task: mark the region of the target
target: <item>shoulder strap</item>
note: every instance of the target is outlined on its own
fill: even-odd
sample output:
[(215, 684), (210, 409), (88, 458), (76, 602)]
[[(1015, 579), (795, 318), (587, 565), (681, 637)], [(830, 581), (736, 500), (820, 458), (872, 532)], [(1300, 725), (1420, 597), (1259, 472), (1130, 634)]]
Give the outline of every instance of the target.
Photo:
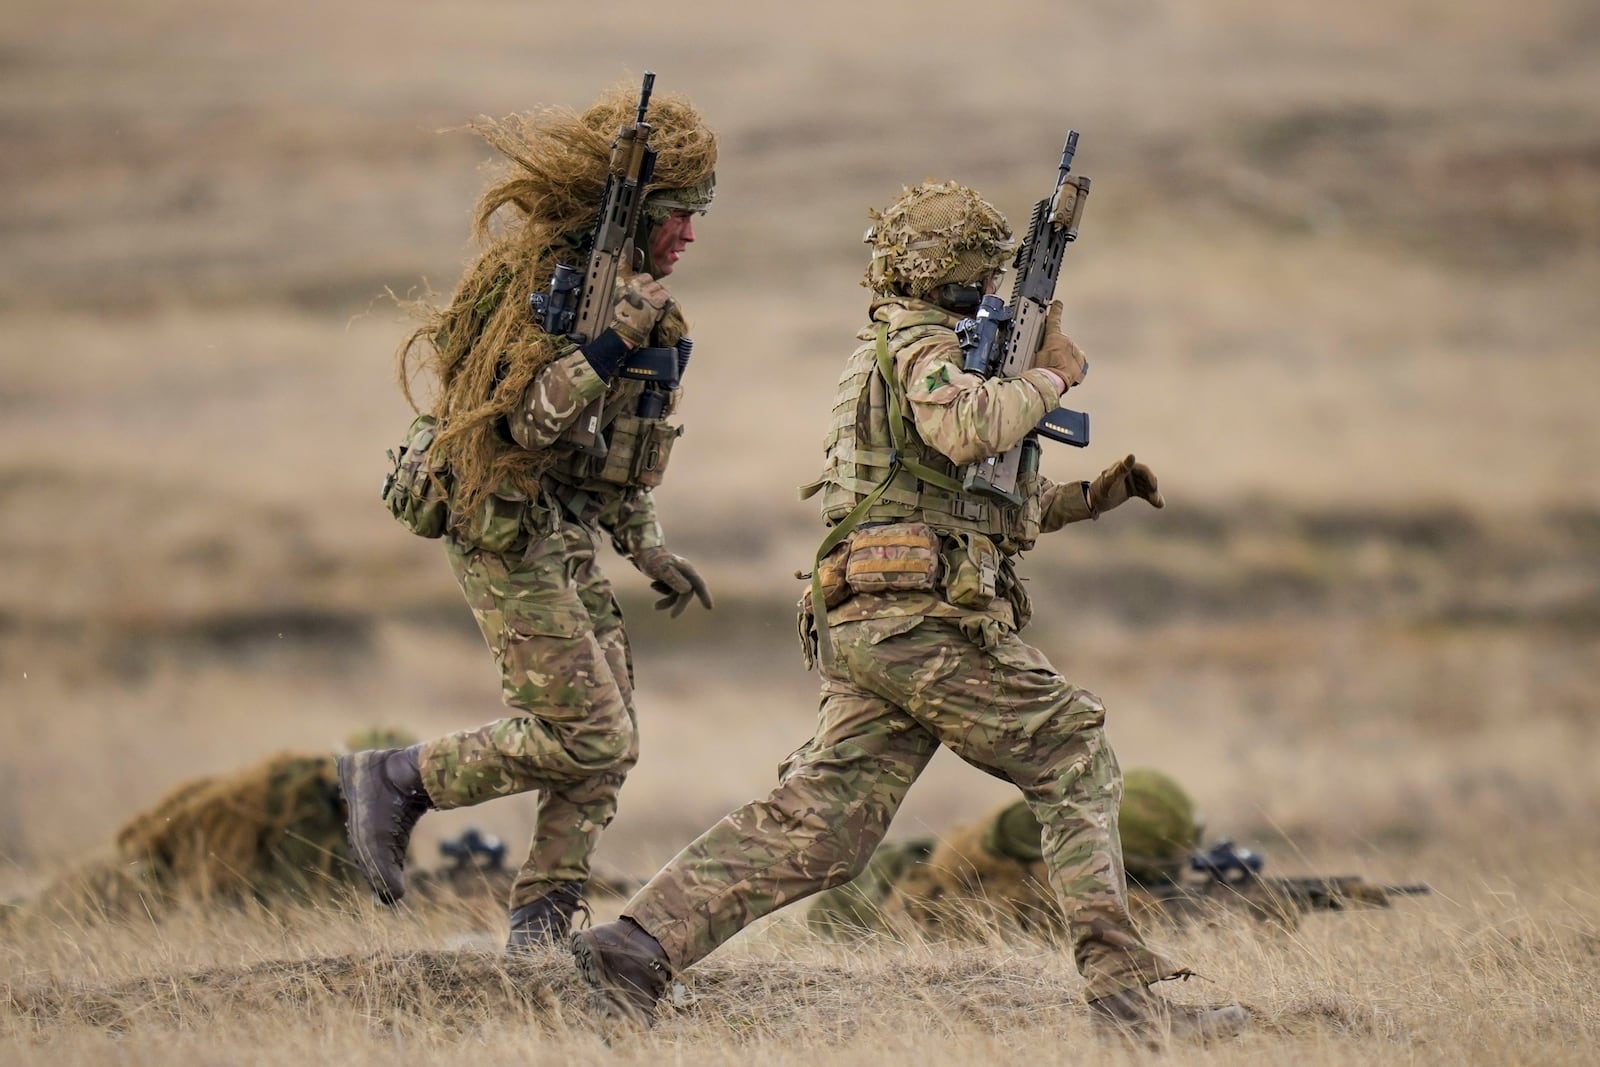
[[(954, 479), (907, 458), (905, 450), (905, 429), (903, 423), (905, 404), (903, 389), (899, 382), (887, 344), (888, 323), (879, 322), (877, 332), (876, 357), (878, 371), (885, 384), (892, 449), (890, 467), (883, 479), (828, 532), (817, 551), (811, 577), (812, 608), (817, 632), (818, 656), (825, 668), (832, 663), (833, 655), (821, 578), (821, 561), (853, 532), (902, 469), (924, 482), (954, 493), (962, 492), (962, 486)], [(803, 490), (820, 487), (820, 482), (802, 488), (803, 497), (811, 495)]]

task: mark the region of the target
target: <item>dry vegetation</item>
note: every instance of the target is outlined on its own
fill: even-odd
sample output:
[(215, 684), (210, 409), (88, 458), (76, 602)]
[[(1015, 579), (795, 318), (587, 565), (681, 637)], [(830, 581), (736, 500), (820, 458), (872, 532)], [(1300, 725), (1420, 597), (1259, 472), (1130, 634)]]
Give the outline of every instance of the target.
[[(1160, 472), (1169, 508), (1119, 514), (1048, 540), (1026, 563), (1041, 610), (1036, 638), (1067, 674), (1105, 697), (1122, 761), (1173, 771), (1202, 799), (1211, 828), (1264, 848), (1276, 873), (1355, 873), (1436, 887), (1390, 911), (1316, 917), (1291, 934), (1235, 920), (1155, 935), (1207, 977), (1174, 996), (1241, 999), (1260, 1023), (1244, 1040), (1185, 1057), (1213, 1063), (1593, 1063), (1600, 1048), (1600, 786), (1600, 423), (1600, 133), (1600, 19), (1583, 0), (1362, 0), (1336, 8), (1238, 0), (949, 5), (814, 3), (783, 17), (707, 0), (652, 11), (597, 48), (619, 5), (539, 12), (476, 0), (403, 12), (364, 0), (337, 5), (15, 0), (0, 23), (0, 898), (41, 886), (177, 782), (288, 750), (319, 751), (373, 721), (433, 734), (494, 716), (498, 687), (436, 546), (408, 539), (376, 506), (383, 453), (406, 422), (390, 359), (406, 326), (382, 292), (448, 287), (459, 267), (482, 151), (460, 124), (542, 102), (576, 104), (647, 67), (698, 101), (724, 134), (718, 203), (672, 285), (697, 322), (684, 437), (661, 506), (674, 546), (705, 564), (719, 608), (663, 624), (624, 565), (615, 574), (635, 625), (645, 752), (599, 858), (609, 870), (646, 874), (716, 815), (768, 787), (776, 761), (807, 737), (815, 693), (791, 640), (792, 572), (818, 539), (815, 511), (789, 488), (814, 476), (822, 413), (859, 316), (863, 213), (922, 176), (959, 177), (1021, 215), (1071, 124), (1095, 192), (1065, 283), (1074, 332), (1095, 362), (1079, 401), (1095, 416), (1095, 447), (1047, 458), (1051, 473), (1078, 478), (1133, 450)], [(41, 915), (0, 924), (0, 1058), (8, 1063), (571, 1062), (965, 1063), (1130, 1055), (1091, 1042), (1070, 962), (1035, 943), (847, 948), (814, 942), (785, 914), (742, 937), (687, 976), (695, 996), (652, 1033), (602, 1040), (559, 957), (510, 964), (492, 954), (502, 918), (478, 903), (387, 915), (352, 901), (323, 910), (185, 910), (156, 922)], [(941, 758), (909, 801), (896, 833), (936, 831), (1007, 796), (1005, 788)], [(533, 800), (522, 798), (425, 821), (419, 851), (470, 824), (521, 840)]]

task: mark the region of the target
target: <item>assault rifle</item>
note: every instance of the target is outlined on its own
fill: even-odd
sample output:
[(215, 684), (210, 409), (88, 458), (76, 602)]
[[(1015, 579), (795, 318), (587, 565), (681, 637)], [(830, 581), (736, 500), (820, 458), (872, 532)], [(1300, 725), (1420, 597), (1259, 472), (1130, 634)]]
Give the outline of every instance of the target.
[(486, 834), (474, 827), (470, 827), (456, 838), (442, 841), (439, 846), (441, 855), (454, 861), (454, 870), (474, 869), (499, 871), (503, 866), (507, 846), (497, 836)]
[(1203, 876), (1201, 887), (1206, 895), (1236, 894), (1257, 909), (1280, 917), (1298, 911), (1341, 911), (1353, 906), (1389, 907), (1394, 896), (1431, 894), (1431, 887), (1425, 884), (1382, 884), (1369, 882), (1358, 876), (1264, 877), (1260, 874), (1265, 860), (1260, 854), (1237, 846), (1230, 840), (1222, 840), (1208, 850), (1190, 856), (1190, 871)]
[[(657, 152), (648, 146), (652, 128), (645, 118), (656, 75), (645, 72), (634, 122), (621, 127), (613, 143), (601, 210), (588, 245), (588, 267), (582, 275), (572, 265), (557, 263), (549, 290), (530, 295), (532, 315), (550, 335), (565, 336), (580, 346), (594, 339), (608, 327), (612, 317), (617, 277), (624, 267), (631, 270), (637, 265), (634, 239), (643, 205), (643, 189), (651, 179)], [(607, 450), (599, 429), (603, 401), (599, 397), (586, 408), (565, 434), (565, 439), (588, 454), (603, 456)], [(625, 365), (623, 375), (659, 381), (659, 375), (646, 371), (629, 374)]]
[[(1076, 130), (1068, 132), (1052, 194), (1035, 203), (1026, 236), (1017, 251), (1013, 266), (1015, 275), (1009, 304), (993, 294), (984, 296), (974, 317), (961, 322), (956, 329), (966, 355), (964, 369), (985, 377), (1019, 375), (1031, 368), (1044, 337), (1045, 321), (1054, 295), (1067, 244), (1075, 241), (1091, 179), (1069, 176), (1079, 136)], [(1061, 408), (1046, 415), (1026, 438), (1006, 453), (976, 462), (962, 471), (965, 490), (1015, 505), (1022, 503), (1015, 487), (1020, 474), (1037, 469), (1039, 454), (1038, 434), (1081, 448), (1089, 443), (1088, 414)]]

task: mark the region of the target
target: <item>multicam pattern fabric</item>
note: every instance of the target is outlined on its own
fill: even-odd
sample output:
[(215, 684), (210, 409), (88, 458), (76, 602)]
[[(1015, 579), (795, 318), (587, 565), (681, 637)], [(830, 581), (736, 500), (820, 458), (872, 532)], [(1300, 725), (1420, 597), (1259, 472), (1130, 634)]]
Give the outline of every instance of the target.
[(1130, 920), (1116, 822), (1121, 774), (1103, 731), (1104, 708), (1093, 694), (1066, 681), (1040, 652), (1010, 634), (986, 651), (970, 641), (953, 620), (912, 617), (869, 620), (836, 626), (834, 669), (825, 675), (817, 733), (781, 767), (779, 785), (770, 795), (732, 813), (694, 842), (630, 901), (624, 912), (659, 940), (676, 968), (688, 967), (759, 917), (818, 891), (845, 883), (864, 869), (910, 787), (942, 743), (987, 772), (1018, 785), (1043, 825), (1042, 845), (1049, 882), (1067, 918), (1073, 950), (1091, 999), (1176, 974), (1174, 966), (1146, 948)]
[(514, 909), (539, 898), (555, 883), (585, 881), (591, 851), (615, 813), (618, 789), (639, 755), (632, 699), (632, 663), (620, 613), (610, 586), (595, 563), (595, 542), (590, 529), (542, 505), (556, 532), (533, 541), (519, 557), (503, 556), (451, 539), (446, 542), (450, 563), (500, 669), (505, 702), (517, 713), (475, 729), (451, 734), (422, 745), (419, 760), (424, 786), (437, 808), (455, 808), (536, 789), (542, 792), (530, 853), (513, 888), (510, 905)]
[[(876, 302), (863, 344), (848, 361), (836, 395), (823, 476), (803, 493), (824, 490), (823, 515), (832, 526), (883, 486), (866, 522), (921, 522), (946, 535), (994, 537), (1004, 555), (997, 586), (1006, 602), (987, 611), (953, 606), (935, 591), (848, 595), (828, 612), (834, 654), (821, 665), (823, 685), (817, 732), (781, 767), (779, 785), (767, 798), (743, 806), (692, 843), (628, 903), (623, 912), (658, 940), (675, 968), (688, 967), (759, 917), (819, 891), (844, 884), (865, 869), (909, 788), (942, 744), (968, 762), (1018, 787), (1040, 822), (1042, 861), (1091, 1000), (1182, 973), (1144, 944), (1130, 917), (1117, 822), (1121, 773), (1104, 733), (1105, 710), (1095, 695), (1069, 682), (1015, 632), (1028, 615), (1009, 560), (1041, 530), (1089, 517), (1082, 483), (1058, 487), (1032, 475), (1025, 505), (1001, 516), (966, 494), (929, 485), (910, 472), (884, 484), (894, 464), (889, 401), (878, 363), (878, 321), (886, 324), (893, 371), (908, 401), (902, 445), (916, 463), (948, 481), (961, 463), (1009, 449), (1061, 398), (1047, 374), (987, 380), (963, 372), (953, 316), (923, 301), (898, 298)], [(802, 599), (802, 636), (809, 624)]]
[(702, 214), (709, 210), (715, 194), (715, 177), (714, 172), (699, 183), (678, 188), (656, 188), (646, 196), (642, 209), (645, 216), (653, 222), (661, 222), (674, 211), (689, 211)]

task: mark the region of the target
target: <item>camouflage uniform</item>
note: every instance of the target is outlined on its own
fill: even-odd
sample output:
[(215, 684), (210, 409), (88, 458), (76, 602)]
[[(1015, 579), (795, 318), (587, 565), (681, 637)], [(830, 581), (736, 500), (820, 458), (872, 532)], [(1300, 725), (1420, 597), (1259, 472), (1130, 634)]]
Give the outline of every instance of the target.
[[(908, 457), (937, 476), (956, 477), (960, 465), (1011, 449), (1060, 399), (1058, 380), (1042, 370), (988, 381), (967, 372), (953, 328), (960, 317), (920, 298), (881, 294), (839, 383), (823, 478), (816, 482), (830, 526), (888, 481), (853, 541), (880, 524), (921, 521), (937, 531), (945, 572), (984, 545), (999, 546), (998, 594), (982, 606), (952, 604), (947, 590), (826, 593), (833, 656), (823, 658), (820, 719), (814, 738), (785, 761), (774, 793), (734, 812), (687, 847), (630, 902), (624, 913), (658, 941), (674, 969), (691, 965), (754, 920), (790, 902), (850, 880), (866, 866), (907, 791), (942, 743), (976, 766), (1018, 786), (1042, 824), (1047, 877), (1069, 921), (1074, 954), (1092, 1000), (1178, 974), (1174, 966), (1145, 947), (1129, 916), (1116, 816), (1122, 778), (1104, 731), (1105, 708), (1094, 694), (1069, 682), (1016, 633), (1031, 613), (1011, 563), (1038, 534), (1093, 515), (1085, 482), (1057, 486), (1033, 472), (1018, 483), (1026, 499), (1020, 508), (1005, 508), (937, 488), (899, 462)], [(903, 449), (893, 449), (880, 345), (908, 405)], [(810, 593), (803, 604), (802, 632), (809, 626)]]
[[(544, 475), (541, 498), (527, 502), (491, 497), (491, 504), (517, 532), (503, 550), (484, 548), (480, 540), (496, 541), (493, 516), (468, 535), (446, 534), (448, 559), (500, 669), (504, 699), (516, 715), (423, 743), (417, 763), (430, 801), (440, 809), (469, 806), (494, 797), (541, 790), (531, 850), (510, 896), (512, 910), (538, 899), (553, 884), (587, 880), (591, 852), (616, 810), (618, 789), (638, 757), (631, 654), (617, 601), (595, 557), (602, 531), (627, 558), (663, 543), (650, 488), (619, 484), (597, 477), (605, 463), (573, 449), (556, 449), (557, 462)], [(644, 384), (618, 377), (607, 387), (577, 351), (549, 363), (536, 378), (510, 430), (519, 445), (531, 449), (551, 448), (570, 423), (595, 397), (605, 395), (601, 427), (610, 430), (636, 408)], [(681, 317), (659, 330), (658, 344), (681, 332)]]

